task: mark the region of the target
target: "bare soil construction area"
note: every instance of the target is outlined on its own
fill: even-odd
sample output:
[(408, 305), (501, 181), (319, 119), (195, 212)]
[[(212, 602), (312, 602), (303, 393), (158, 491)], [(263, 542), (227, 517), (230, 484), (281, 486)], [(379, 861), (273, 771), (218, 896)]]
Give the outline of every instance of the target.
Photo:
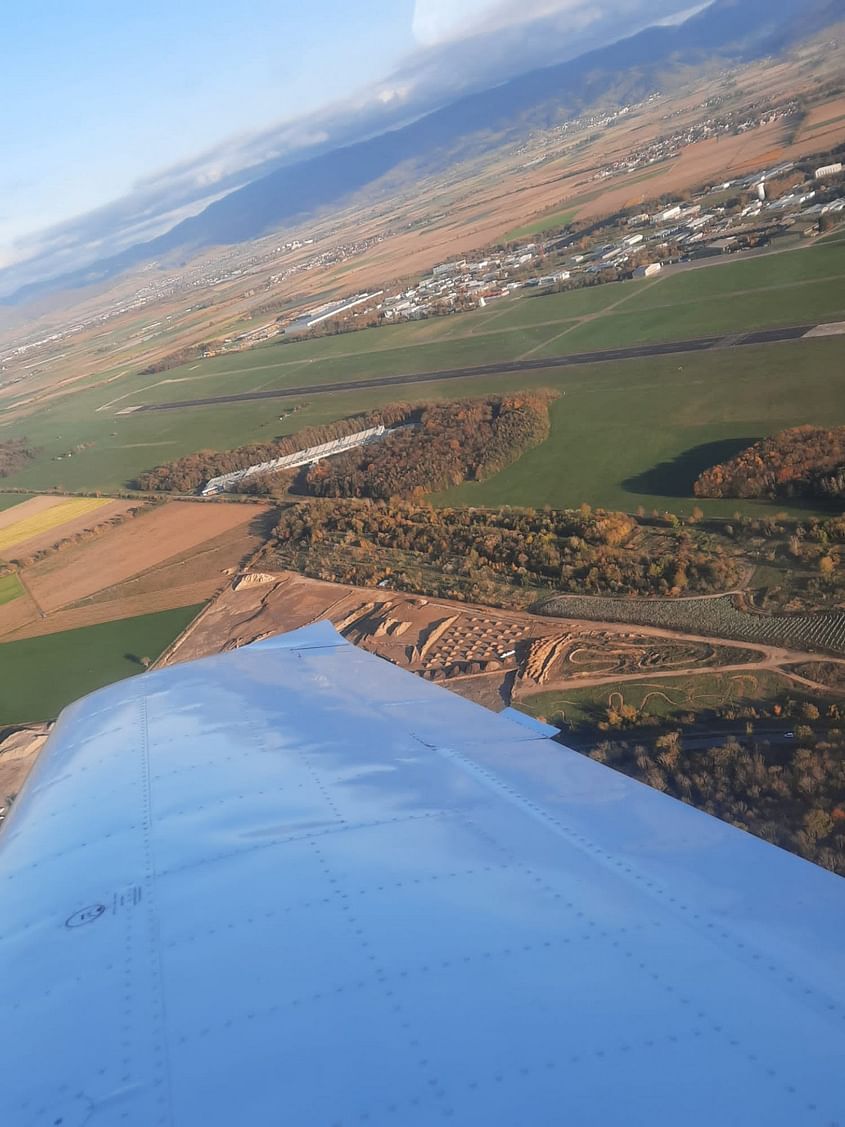
[[(185, 661), (225, 651), (323, 619), (330, 620), (348, 640), (428, 680), (440, 682), (464, 696), (495, 709), (550, 688), (586, 686), (655, 677), (677, 677), (728, 671), (752, 674), (756, 670), (776, 670), (805, 687), (811, 682), (794, 676), (786, 666), (798, 660), (794, 651), (772, 646), (723, 641), (655, 629), (574, 620), (554, 621), (532, 614), (311, 580), (290, 572), (241, 574), (195, 621), (162, 659), (161, 665)], [(824, 691), (826, 685), (814, 683), (811, 687)]]
[(24, 570), (21, 578), (40, 609), (48, 614), (150, 571), (175, 557), (196, 552), (209, 541), (231, 530), (247, 526), (263, 512), (260, 506), (171, 502), (161, 506), (105, 534), (100, 538), (60, 552)]
[(35, 761), (52, 728), (52, 723), (43, 723), (12, 729), (0, 730), (0, 825), (8, 807), (8, 801), (12, 796), (16, 796)]

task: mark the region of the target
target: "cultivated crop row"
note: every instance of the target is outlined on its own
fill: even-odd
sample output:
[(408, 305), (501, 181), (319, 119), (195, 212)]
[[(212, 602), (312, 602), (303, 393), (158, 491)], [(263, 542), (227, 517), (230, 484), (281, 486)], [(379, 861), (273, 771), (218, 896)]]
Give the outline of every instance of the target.
[(614, 598), (583, 596), (562, 596), (553, 598), (535, 608), (537, 612), (556, 617), (627, 623), (809, 651), (824, 651), (845, 655), (845, 611), (833, 610), (812, 614), (785, 614), (765, 615), (749, 613), (739, 609), (730, 595), (706, 599)]

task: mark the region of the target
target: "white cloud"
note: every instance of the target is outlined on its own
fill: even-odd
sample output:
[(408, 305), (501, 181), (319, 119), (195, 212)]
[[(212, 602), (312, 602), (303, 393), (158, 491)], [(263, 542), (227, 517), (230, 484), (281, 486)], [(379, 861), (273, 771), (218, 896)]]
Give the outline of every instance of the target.
[(95, 211), (19, 239), (0, 251), (0, 295), (24, 284), (80, 267), (169, 230), (174, 224), (234, 190), (289, 163), (393, 129), (467, 93), (482, 90), (524, 72), (564, 61), (688, 10), (690, 0), (415, 0), (413, 29), (420, 45), (393, 73), (341, 101), (298, 119), (283, 120), (266, 130), (229, 137), (213, 148), (139, 180), (127, 195)]
[(377, 90), (376, 97), (378, 101), (385, 105), (402, 103), (407, 100), (411, 92), (411, 87), (407, 84), (400, 84), (396, 85), (386, 85), (381, 87)]
[(416, 0), (413, 14), (412, 29), (417, 42), (428, 47), (465, 34), (472, 25), (480, 22), (494, 9), (500, 7), (500, 0)]
[(647, 11), (647, 5), (641, 0), (606, 0), (598, 2), (594, 0), (415, 0), (412, 28), (417, 42), (424, 47), (431, 47), (476, 35), (483, 35), (548, 17), (568, 13), (576, 18), (579, 26), (601, 20), (614, 8), (635, 6), (641, 11)]
[(670, 14), (663, 18), (655, 21), (655, 26), (672, 27), (680, 25), (693, 16), (703, 11), (712, 4), (712, 0), (704, 0), (692, 6)]

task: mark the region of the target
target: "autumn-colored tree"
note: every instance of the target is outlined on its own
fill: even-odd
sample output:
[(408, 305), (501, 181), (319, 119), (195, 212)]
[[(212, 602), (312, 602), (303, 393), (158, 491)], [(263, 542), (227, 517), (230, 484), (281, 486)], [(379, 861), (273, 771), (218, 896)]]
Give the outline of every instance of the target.
[(31, 446), (26, 438), (10, 439), (0, 442), (0, 478), (7, 477), (21, 469), (36, 456), (37, 450)]
[(779, 433), (751, 446), (729, 461), (712, 467), (700, 475), (694, 485), (694, 495), (701, 497), (742, 497), (746, 498), (811, 497), (838, 499), (845, 497), (845, 426), (831, 428), (800, 426)]
[(833, 557), (829, 555), (825, 555), (820, 558), (818, 562), (819, 571), (824, 579), (830, 579), (834, 574), (836, 570), (836, 563)]
[(526, 450), (549, 437), (548, 407), (552, 394), (545, 392), (527, 392), (510, 395), (434, 404), (419, 409), (409, 423), (379, 443), (349, 451), (311, 468), (306, 479), (309, 489), (318, 496), (355, 498), (402, 499), (454, 486), (466, 480), (484, 480), (510, 464)]

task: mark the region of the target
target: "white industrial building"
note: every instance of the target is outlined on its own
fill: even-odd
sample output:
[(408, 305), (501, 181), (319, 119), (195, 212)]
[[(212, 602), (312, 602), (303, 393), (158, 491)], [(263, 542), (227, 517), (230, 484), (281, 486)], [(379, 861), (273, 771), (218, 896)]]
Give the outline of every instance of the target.
[(821, 179), (841, 173), (843, 170), (843, 162), (838, 162), (825, 166), (823, 166), (815, 170), (814, 174), (816, 179)]
[(302, 316), (285, 328), (285, 335), (298, 335), (306, 332), (318, 324), (368, 302), (381, 295), (384, 290), (380, 290), (370, 293), (363, 293), (342, 301), (329, 303), (319, 307)]
[(250, 477), (264, 473), (273, 473), (306, 465), (379, 440), (389, 433), (383, 424), (322, 444), (300, 450), (291, 454), (210, 479), (202, 490), (202, 496), (211, 496), (231, 490), (238, 483)]
[(432, 271), (432, 275), (436, 278), (452, 276), (466, 269), (467, 265), (466, 259), (458, 261), (445, 263), (435, 266)]

